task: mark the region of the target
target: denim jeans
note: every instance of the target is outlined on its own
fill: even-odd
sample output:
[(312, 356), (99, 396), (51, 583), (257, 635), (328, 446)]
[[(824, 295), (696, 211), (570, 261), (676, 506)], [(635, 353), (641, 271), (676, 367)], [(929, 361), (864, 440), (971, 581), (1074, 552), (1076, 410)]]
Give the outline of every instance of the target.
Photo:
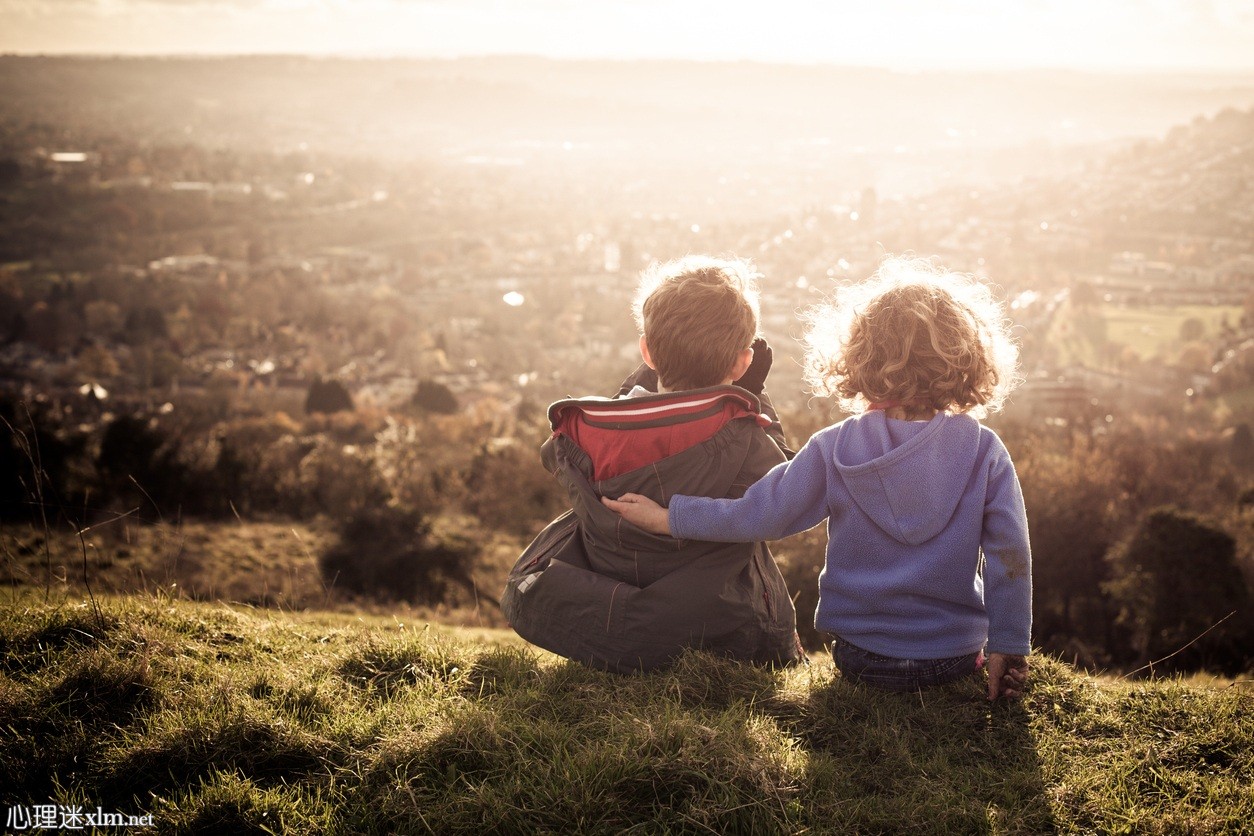
[(923, 688), (952, 682), (977, 673), (984, 664), (983, 651), (952, 658), (924, 660), (898, 659), (869, 652), (834, 635), (832, 649), (834, 661), (845, 679), (852, 682), (859, 682), (884, 690), (900, 692), (912, 692)]

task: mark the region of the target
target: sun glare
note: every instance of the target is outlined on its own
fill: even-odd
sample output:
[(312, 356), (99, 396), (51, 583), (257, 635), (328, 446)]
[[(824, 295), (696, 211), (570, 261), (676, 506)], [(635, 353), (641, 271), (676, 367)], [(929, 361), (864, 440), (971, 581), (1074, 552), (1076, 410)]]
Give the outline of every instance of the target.
[(0, 0), (0, 51), (23, 53), (284, 53), (446, 57), (491, 54), (534, 54), (557, 58), (740, 60), (777, 63), (828, 63), (901, 69), (984, 69), (1018, 67), (1251, 69), (1254, 65), (1254, 8), (1231, 0), (1205, 4), (1166, 2), (1147, 4), (1124, 0), (1100, 4), (1068, 0), (1047, 4), (989, 4), (958, 0), (890, 0), (874, 4), (836, 4), (807, 0), (786, 0), (773, 4), (687, 0), (610, 0), (594, 3), (559, 0), (502, 3), (494, 0), (209, 0), (193, 3), (117, 0), (67, 4), (54, 0)]

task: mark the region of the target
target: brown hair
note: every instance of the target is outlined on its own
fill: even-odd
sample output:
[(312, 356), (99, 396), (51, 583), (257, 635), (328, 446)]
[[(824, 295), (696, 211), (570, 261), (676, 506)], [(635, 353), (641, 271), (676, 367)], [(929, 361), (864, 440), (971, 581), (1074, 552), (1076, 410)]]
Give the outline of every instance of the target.
[(704, 256), (690, 256), (651, 267), (643, 273), (634, 306), (637, 324), (645, 338), (662, 387), (669, 389), (701, 388), (723, 382), (732, 368), (739, 353), (750, 346), (757, 334), (759, 309), (756, 272), (749, 262), (736, 259), (720, 259)]
[(811, 327), (807, 336), (806, 378), (818, 395), (836, 396), (846, 412), (863, 412), (872, 402), (891, 402), (979, 416), (998, 410), (1017, 381), (1017, 349), (1011, 340), (1001, 306), (993, 298), (987, 286), (963, 274), (949, 272), (921, 259), (887, 259), (868, 281), (838, 290), (836, 300), (806, 314)]

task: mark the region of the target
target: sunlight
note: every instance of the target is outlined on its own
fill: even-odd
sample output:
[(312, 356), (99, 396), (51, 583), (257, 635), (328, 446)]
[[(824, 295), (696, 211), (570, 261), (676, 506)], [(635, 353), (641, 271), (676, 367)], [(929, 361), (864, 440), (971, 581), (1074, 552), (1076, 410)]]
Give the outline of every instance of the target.
[(369, 56), (444, 56), (528, 53), (556, 58), (683, 58), (692, 60), (812, 63), (889, 67), (902, 70), (1034, 67), (1114, 68), (1127, 67), (1250, 68), (1254, 11), (1237, 2), (1193, 3), (1177, 2), (1135, 3), (1129, 0), (1100, 4), (1068, 0), (1047, 4), (987, 4), (961, 0), (889, 0), (876, 4), (833, 4), (809, 0), (783, 0), (775, 5), (707, 0), (611, 0), (599, 3), (550, 0), (505, 3), (494, 0), (204, 0), (190, 4), (151, 0), (95, 0), (67, 6), (53, 0), (0, 0), (0, 51), (29, 52), (184, 53), (306, 53)]

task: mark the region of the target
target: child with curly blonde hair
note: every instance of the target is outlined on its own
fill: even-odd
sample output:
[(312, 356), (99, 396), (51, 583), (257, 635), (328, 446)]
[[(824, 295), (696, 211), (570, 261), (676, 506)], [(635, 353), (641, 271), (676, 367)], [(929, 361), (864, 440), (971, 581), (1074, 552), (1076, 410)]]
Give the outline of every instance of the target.
[(1002, 309), (984, 284), (919, 259), (889, 259), (865, 282), (840, 290), (833, 302), (808, 313), (806, 379), (818, 394), (835, 397), (851, 417), (817, 432), (791, 461), (779, 464), (738, 499), (671, 496), (668, 510), (635, 493), (602, 501), (637, 527), (683, 540), (746, 541), (779, 539), (808, 529), (826, 519), (829, 539), (814, 624), (833, 638), (833, 657), (846, 678), (890, 690), (914, 690), (976, 674), (987, 658), (988, 699), (1019, 696), (1027, 679), (1031, 618), (1031, 562), (1026, 515), (1014, 464), (998, 436), (976, 419), (1000, 408), (1017, 379), (1017, 356)]

